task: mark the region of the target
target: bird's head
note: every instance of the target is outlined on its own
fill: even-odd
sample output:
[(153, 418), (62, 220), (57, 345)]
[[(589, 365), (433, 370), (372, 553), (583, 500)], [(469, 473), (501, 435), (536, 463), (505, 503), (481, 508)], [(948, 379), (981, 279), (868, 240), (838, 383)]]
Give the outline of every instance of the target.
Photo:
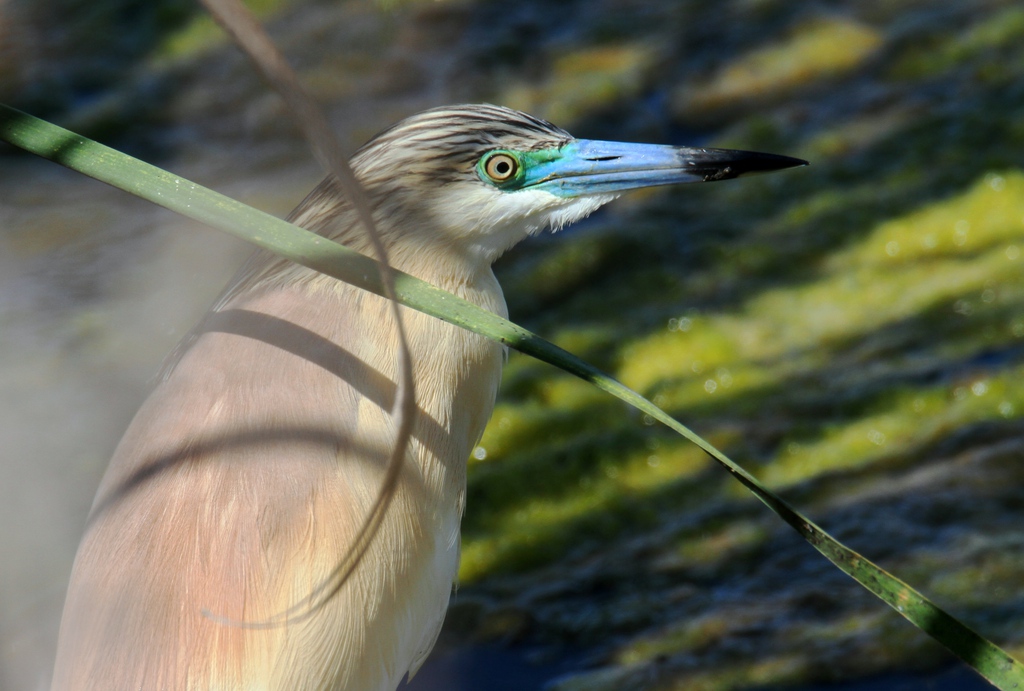
[(427, 110), (404, 120), (370, 140), (353, 158), (353, 168), (372, 198), (381, 229), (392, 248), (419, 251), (437, 247), (463, 254), (475, 264), (490, 265), (501, 253), (527, 236), (551, 228), (555, 230), (580, 219), (627, 190), (658, 185), (718, 180), (806, 164), (800, 160), (784, 156), (737, 151), (576, 139), (567, 132), (547, 122), (521, 112), (493, 105), (465, 105)]

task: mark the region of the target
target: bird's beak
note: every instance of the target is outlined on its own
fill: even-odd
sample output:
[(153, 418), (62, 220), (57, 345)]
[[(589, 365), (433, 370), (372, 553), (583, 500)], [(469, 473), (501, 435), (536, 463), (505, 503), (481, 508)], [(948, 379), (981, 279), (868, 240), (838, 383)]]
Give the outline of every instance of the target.
[(558, 154), (527, 168), (523, 188), (539, 188), (563, 197), (573, 197), (615, 193), (638, 188), (681, 183), (714, 181), (806, 165), (806, 161), (788, 156), (744, 151), (588, 140), (575, 140), (558, 150)]

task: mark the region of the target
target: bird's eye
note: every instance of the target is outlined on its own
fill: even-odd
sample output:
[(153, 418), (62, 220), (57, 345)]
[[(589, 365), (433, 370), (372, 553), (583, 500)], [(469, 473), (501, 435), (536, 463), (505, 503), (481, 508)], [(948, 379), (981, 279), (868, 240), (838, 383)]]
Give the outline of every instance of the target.
[(514, 177), (518, 171), (519, 167), (518, 161), (510, 154), (498, 152), (490, 155), (484, 162), (484, 172), (490, 179), (496, 182), (504, 182)]

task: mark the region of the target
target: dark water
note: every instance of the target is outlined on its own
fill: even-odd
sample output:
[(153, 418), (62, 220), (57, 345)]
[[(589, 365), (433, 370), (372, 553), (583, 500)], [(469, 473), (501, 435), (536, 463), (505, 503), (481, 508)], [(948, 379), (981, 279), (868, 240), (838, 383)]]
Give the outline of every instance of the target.
[[(926, 675), (895, 674), (844, 683), (793, 687), (793, 691), (985, 691), (994, 687), (970, 669), (963, 666), (959, 666)], [(766, 687), (757, 691), (769, 691), (771, 687)]]
[(398, 688), (410, 691), (439, 691), (446, 688), (455, 691), (473, 689), (491, 689), (495, 691), (541, 691), (550, 681), (568, 670), (571, 660), (562, 660), (557, 663), (539, 664), (529, 662), (530, 652), (493, 646), (479, 646), (470, 648), (442, 651), (430, 657), (412, 681)]
[[(530, 662), (530, 651), (488, 646), (478, 646), (433, 654), (412, 681), (399, 687), (411, 691), (475, 691), (481, 689), (496, 691), (544, 691), (561, 676), (570, 671), (572, 660), (563, 660), (556, 664), (538, 664)], [(750, 691), (891, 691), (984, 691), (993, 687), (973, 670), (961, 663), (926, 674), (902, 673), (873, 676), (846, 682), (790, 686), (770, 686), (758, 687)]]

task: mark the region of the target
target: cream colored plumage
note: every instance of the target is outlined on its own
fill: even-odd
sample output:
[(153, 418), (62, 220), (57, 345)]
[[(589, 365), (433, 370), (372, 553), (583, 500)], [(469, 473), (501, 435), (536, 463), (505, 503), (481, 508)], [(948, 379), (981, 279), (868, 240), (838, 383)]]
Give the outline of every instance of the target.
[[(400, 482), (380, 530), (355, 572), (323, 606), (274, 627), (237, 625), (271, 620), (300, 602), (330, 578), (376, 498), (395, 437), (391, 418), (398, 347), (386, 300), (261, 252), (255, 256), (169, 362), (164, 376), (131, 423), (103, 479), (76, 559), (63, 616), (53, 689), (391, 690), (428, 655), (440, 627), (458, 565), (460, 518), (464, 508), (466, 460), (491, 414), (504, 357), (500, 345), (403, 307), (414, 366), (418, 415)], [(353, 157), (353, 168), (365, 187), (393, 265), (501, 315), (507, 308), (490, 264), (506, 249), (533, 232), (570, 223), (611, 199), (619, 189), (708, 177), (708, 171), (681, 168), (675, 179), (605, 181), (589, 190), (554, 187), (594, 173), (546, 171), (552, 160), (606, 166), (614, 155), (580, 157), (576, 149), (594, 145), (530, 116), (494, 106), (462, 106), (419, 113), (380, 135)], [(336, 186), (326, 180), (291, 214), (294, 222), (366, 252), (368, 245)], [(625, 173), (658, 169), (646, 164)]]

